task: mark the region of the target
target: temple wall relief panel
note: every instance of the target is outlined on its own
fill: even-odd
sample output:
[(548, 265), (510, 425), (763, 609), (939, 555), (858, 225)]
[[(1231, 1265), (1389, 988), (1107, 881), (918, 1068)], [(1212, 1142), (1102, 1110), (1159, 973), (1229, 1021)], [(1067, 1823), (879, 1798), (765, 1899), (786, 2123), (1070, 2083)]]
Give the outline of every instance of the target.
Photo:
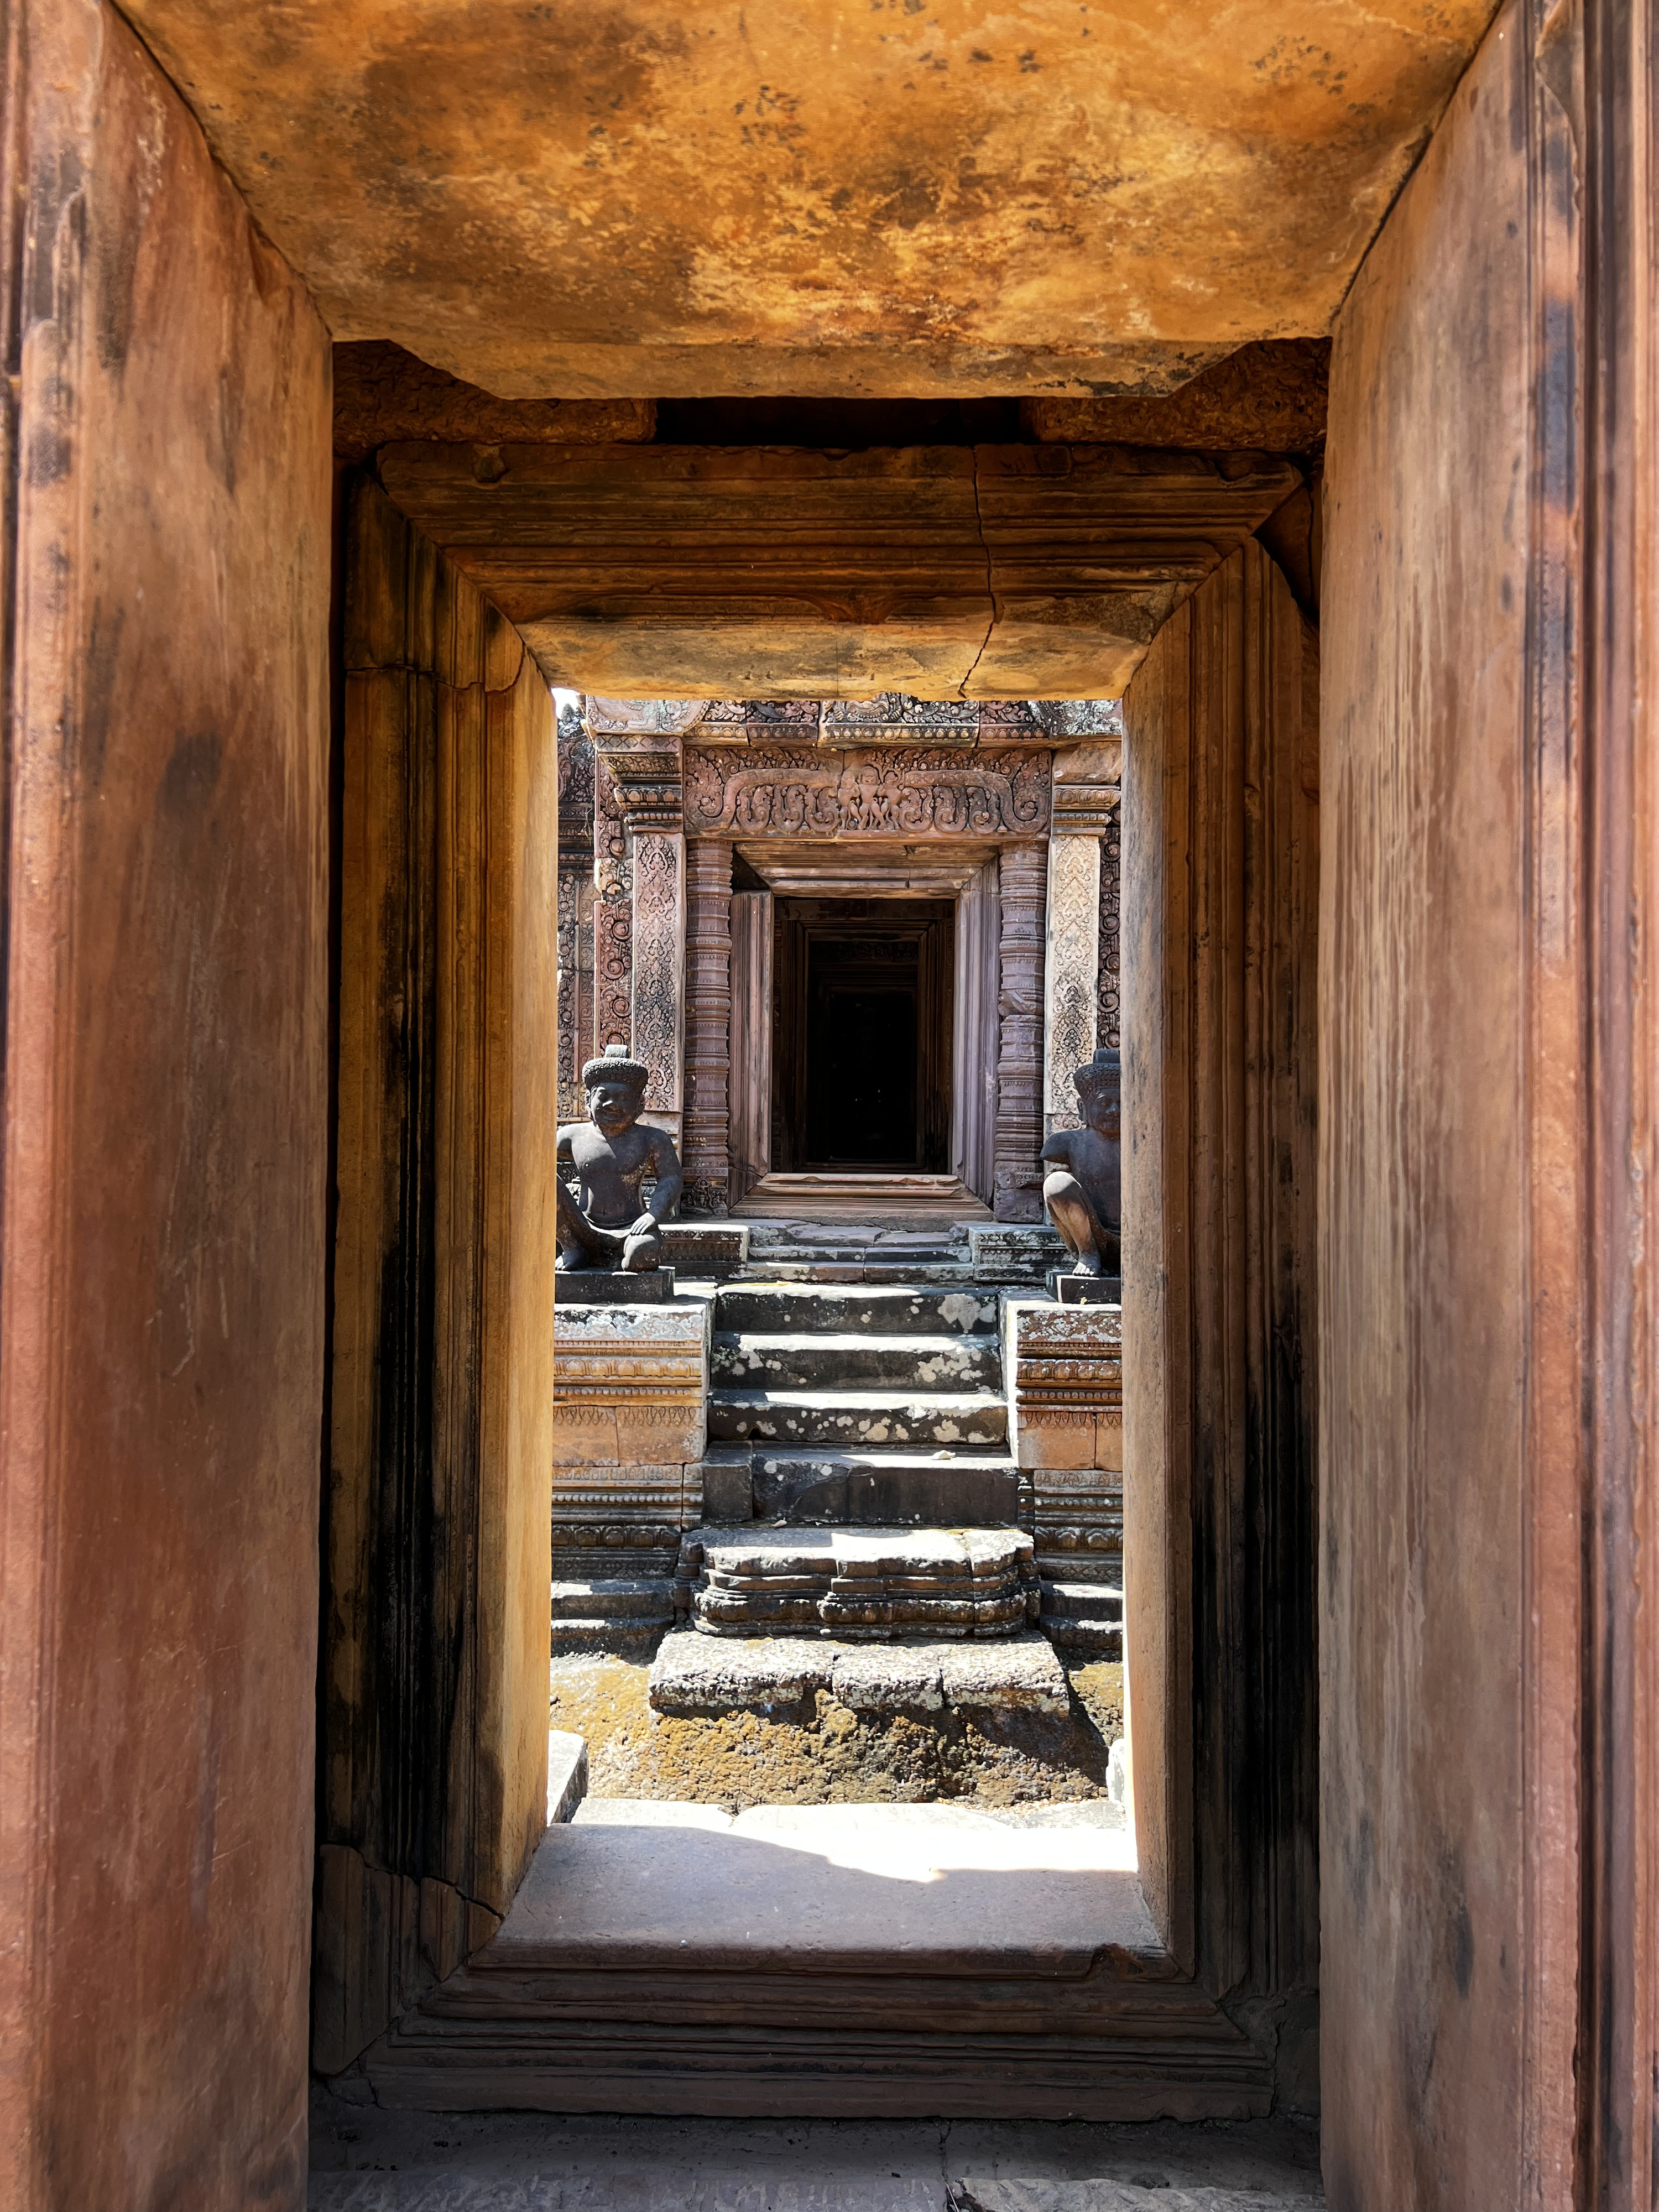
[(1053, 788), (1048, 896), (1043, 1067), (1044, 1135), (1080, 1125), (1073, 1072), (1090, 1060), (1098, 1046), (1118, 1043), (1116, 1021), (1117, 812), (1121, 757), (1118, 742), (1081, 745), (1057, 760)]

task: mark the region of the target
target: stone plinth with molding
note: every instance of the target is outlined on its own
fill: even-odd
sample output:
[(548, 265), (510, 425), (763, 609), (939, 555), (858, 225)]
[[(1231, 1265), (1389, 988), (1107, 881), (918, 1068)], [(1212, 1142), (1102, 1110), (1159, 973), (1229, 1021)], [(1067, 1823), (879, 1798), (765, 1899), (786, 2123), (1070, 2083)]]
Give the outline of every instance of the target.
[(554, 1468), (617, 1468), (632, 1474), (701, 1462), (706, 1451), (709, 1308), (703, 1300), (684, 1300), (669, 1305), (566, 1307), (558, 1315), (555, 1343)]
[(1005, 1374), (1008, 1380), (1012, 1448), (1024, 1480), (1029, 1483), (1038, 1569), (1046, 1578), (1116, 1581), (1121, 1575), (1122, 1538), (1122, 1387), (1121, 1308), (1115, 1305), (1061, 1306), (1047, 1299), (1008, 1299), (1004, 1306)]

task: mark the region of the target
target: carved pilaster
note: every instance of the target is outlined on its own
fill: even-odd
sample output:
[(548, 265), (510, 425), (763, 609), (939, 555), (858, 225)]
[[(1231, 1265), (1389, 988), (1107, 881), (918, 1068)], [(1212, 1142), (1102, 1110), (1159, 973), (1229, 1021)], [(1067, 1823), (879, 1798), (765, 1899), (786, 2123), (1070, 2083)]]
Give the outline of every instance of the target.
[(593, 988), (594, 994), (592, 1045), (596, 1052), (612, 1042), (632, 1042), (632, 867), (617, 789), (607, 760), (596, 761), (594, 826)]
[(1045, 969), (1044, 1076), (1044, 1135), (1079, 1126), (1078, 1100), (1072, 1079), (1074, 1069), (1090, 1061), (1095, 1048), (1097, 987), (1100, 840), (1091, 835), (1062, 834), (1059, 811), (1048, 854)]
[(1101, 843), (1098, 939), (1097, 1035), (1097, 1046), (1120, 1048), (1120, 1012), (1121, 995), (1120, 960), (1121, 817), (1115, 809)]
[(1006, 1221), (1036, 1221), (1042, 1218), (1039, 1156), (1043, 1134), (1041, 1092), (1043, 999), (1043, 927), (1048, 855), (1046, 845), (1009, 845), (1000, 858), (1000, 933), (999, 996), (1000, 1040), (995, 1141), (995, 1218)]
[[(680, 738), (654, 728), (614, 730), (598, 720), (591, 702), (589, 719), (600, 767), (625, 831), (628, 872), (631, 894), (628, 951), (632, 979), (625, 1036), (635, 1055), (650, 1067), (646, 1109), (670, 1121), (677, 1136), (683, 1099), (682, 1041), (685, 903)], [(607, 1011), (614, 1019), (620, 1003), (621, 932), (616, 915), (606, 916), (610, 934), (607, 978), (612, 994)]]
[(685, 931), (685, 847), (683, 836), (654, 833), (634, 836), (632, 1048), (651, 1071), (645, 1101), (647, 1110), (677, 1117), (682, 1109), (682, 1018)]
[(731, 913), (732, 848), (729, 840), (698, 840), (686, 848), (687, 895), (685, 1053), (686, 1095), (683, 1161), (687, 1182), (682, 1210), (696, 1213), (724, 1215), (730, 1200), (728, 1057), (731, 1005)]

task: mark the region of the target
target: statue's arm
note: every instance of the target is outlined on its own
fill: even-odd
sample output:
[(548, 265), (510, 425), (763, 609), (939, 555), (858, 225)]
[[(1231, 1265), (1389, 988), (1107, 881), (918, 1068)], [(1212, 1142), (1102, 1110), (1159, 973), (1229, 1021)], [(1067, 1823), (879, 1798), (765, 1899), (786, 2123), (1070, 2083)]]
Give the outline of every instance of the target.
[(648, 1206), (648, 1213), (659, 1223), (666, 1219), (681, 1195), (684, 1187), (684, 1176), (676, 1150), (665, 1135), (653, 1146), (651, 1165), (656, 1180)]
[(558, 1129), (556, 1145), (556, 1158), (564, 1160), (574, 1160), (573, 1141), (574, 1131), (571, 1124), (562, 1124)]
[(1057, 1163), (1070, 1167), (1071, 1162), (1069, 1132), (1058, 1132), (1046, 1139), (1041, 1149), (1039, 1158), (1042, 1161)]

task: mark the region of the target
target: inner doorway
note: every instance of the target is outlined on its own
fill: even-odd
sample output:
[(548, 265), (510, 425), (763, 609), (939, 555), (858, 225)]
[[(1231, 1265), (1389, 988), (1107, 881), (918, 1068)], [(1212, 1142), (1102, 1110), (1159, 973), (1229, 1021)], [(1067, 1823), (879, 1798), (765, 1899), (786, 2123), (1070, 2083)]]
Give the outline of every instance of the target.
[(788, 1170), (822, 1173), (945, 1173), (950, 1166), (954, 902), (948, 900), (781, 898), (775, 901), (773, 1165)]

